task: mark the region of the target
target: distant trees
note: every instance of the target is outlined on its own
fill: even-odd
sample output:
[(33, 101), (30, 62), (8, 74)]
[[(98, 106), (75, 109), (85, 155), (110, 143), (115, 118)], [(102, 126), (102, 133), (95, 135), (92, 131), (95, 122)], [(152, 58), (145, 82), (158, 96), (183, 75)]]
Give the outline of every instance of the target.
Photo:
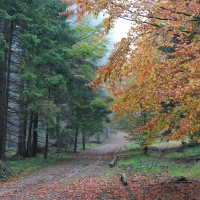
[[(91, 126), (88, 122), (88, 119), (95, 119), (95, 115), (102, 110), (91, 104), (98, 96), (98, 94), (94, 94), (92, 90), (84, 85), (94, 79), (95, 64), (96, 60), (102, 57), (106, 51), (106, 41), (103, 40), (93, 44), (93, 40), (95, 33), (100, 27), (90, 27), (87, 22), (73, 26), (66, 22), (66, 17), (58, 17), (59, 12), (65, 11), (66, 6), (58, 0), (20, 1), (7, 1), (1, 0), (0, 17), (0, 122), (0, 159), (6, 158), (6, 147), (13, 142), (19, 156), (26, 157), (36, 156), (39, 144), (45, 142), (45, 157), (47, 157), (49, 137), (53, 138), (57, 138), (57, 142), (69, 139), (68, 130), (76, 133), (69, 136), (75, 139), (74, 148), (76, 152), (77, 134), (81, 133), (84, 135), (89, 131)], [(102, 123), (108, 108), (106, 104), (104, 105), (105, 113), (97, 120)], [(101, 98), (101, 102), (107, 102)], [(41, 129), (44, 134), (41, 135)], [(65, 133), (65, 138), (62, 137)]]

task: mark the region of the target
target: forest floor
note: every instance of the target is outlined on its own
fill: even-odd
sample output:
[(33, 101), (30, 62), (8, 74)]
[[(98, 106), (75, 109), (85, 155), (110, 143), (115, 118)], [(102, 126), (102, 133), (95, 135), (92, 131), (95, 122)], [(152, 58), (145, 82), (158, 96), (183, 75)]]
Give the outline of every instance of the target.
[[(183, 200), (196, 200), (200, 199), (200, 184), (198, 180), (189, 180), (182, 182), (175, 182), (164, 173), (160, 174), (156, 179), (151, 177), (145, 176), (141, 173), (134, 173), (133, 168), (127, 169), (120, 165), (113, 168), (109, 168), (109, 164), (115, 155), (126, 157), (126, 144), (129, 142), (125, 139), (126, 133), (118, 132), (93, 149), (83, 151), (61, 160), (53, 164), (45, 165), (25, 176), (5, 182), (0, 184), (0, 199), (12, 200), (54, 200), (58, 199), (63, 200), (74, 200), (78, 199), (85, 200), (142, 200)], [(124, 170), (126, 172), (128, 185), (124, 186), (120, 180), (121, 174)]]

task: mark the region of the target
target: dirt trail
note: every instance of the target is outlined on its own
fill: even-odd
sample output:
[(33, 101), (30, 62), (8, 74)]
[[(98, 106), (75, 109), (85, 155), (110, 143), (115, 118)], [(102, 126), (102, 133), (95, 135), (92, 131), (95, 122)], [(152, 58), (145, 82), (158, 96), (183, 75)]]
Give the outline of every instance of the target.
[[(0, 188), (0, 199), (16, 199), (23, 199), (23, 194), (27, 193), (27, 192), (45, 185), (52, 184), (58, 182), (66, 184), (75, 179), (83, 177), (96, 175), (101, 175), (106, 168), (107, 168), (110, 161), (114, 155), (125, 150), (125, 145), (129, 142), (125, 139), (126, 133), (119, 132), (116, 134), (114, 134), (100, 145), (94, 149), (88, 150), (78, 154), (71, 157), (57, 162), (51, 165), (41, 167), (27, 176), (20, 179), (16, 182), (10, 183), (8, 186)], [(6, 195), (10, 193), (16, 193), (15, 198), (5, 198), (5, 194)]]

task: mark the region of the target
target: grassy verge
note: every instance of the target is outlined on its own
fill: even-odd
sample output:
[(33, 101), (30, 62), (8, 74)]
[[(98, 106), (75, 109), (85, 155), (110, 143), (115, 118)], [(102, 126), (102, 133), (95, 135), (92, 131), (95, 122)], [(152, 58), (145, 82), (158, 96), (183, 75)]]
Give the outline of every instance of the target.
[[(155, 151), (149, 150), (148, 154), (145, 155), (143, 149), (138, 147), (137, 143), (132, 142), (127, 145), (128, 152), (126, 152), (126, 156), (122, 156), (119, 161), (119, 167), (129, 172), (139, 173), (145, 174), (147, 176), (154, 176), (157, 174), (161, 174), (167, 176), (172, 176), (174, 177), (179, 176), (183, 176), (189, 178), (195, 178), (200, 179), (200, 162), (197, 162), (197, 157), (200, 157), (200, 145), (192, 148), (188, 148), (181, 152), (176, 152), (175, 148), (172, 152), (167, 152)], [(170, 142), (168, 145), (164, 142), (165, 148), (169, 148), (178, 146), (181, 144), (178, 142)], [(163, 143), (158, 143), (153, 147), (159, 147), (163, 149)]]
[[(36, 170), (37, 169), (42, 166), (55, 163), (60, 160), (67, 158), (74, 155), (73, 152), (72, 148), (69, 153), (64, 152), (64, 151), (58, 154), (59, 153), (49, 153), (47, 159), (44, 159), (44, 155), (42, 154), (38, 154), (38, 156), (36, 157), (21, 159), (13, 161), (7, 161), (7, 164), (13, 175), (16, 176), (20, 175), (21, 176), (25, 176), (32, 171)], [(96, 144), (86, 144), (86, 150), (88, 150), (96, 147)], [(78, 145), (77, 151), (80, 152), (82, 152), (83, 151), (82, 146), (83, 145)]]
[(40, 154), (36, 157), (21, 159), (14, 161), (8, 161), (8, 165), (11, 170), (13, 175), (15, 176), (19, 175), (24, 176), (42, 166), (43, 165), (55, 163), (57, 163), (55, 162), (61, 159), (68, 158), (66, 157), (70, 156), (62, 153), (58, 155), (56, 154), (49, 154), (48, 158), (46, 159), (43, 158), (45, 157), (41, 154)]

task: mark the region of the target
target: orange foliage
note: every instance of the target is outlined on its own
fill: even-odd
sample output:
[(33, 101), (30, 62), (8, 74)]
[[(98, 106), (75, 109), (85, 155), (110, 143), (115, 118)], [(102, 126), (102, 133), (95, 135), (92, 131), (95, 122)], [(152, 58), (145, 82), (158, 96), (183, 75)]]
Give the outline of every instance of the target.
[(33, 185), (28, 186), (28, 184), (26, 188), (20, 188), (14, 189), (2, 195), (0, 194), (1, 199), (9, 200), (10, 199), (36, 199), (40, 200), (51, 199), (57, 200), (64, 199), (75, 200), (80, 199), (89, 200), (118, 199), (122, 200), (133, 199), (141, 200), (164, 199), (171, 199), (175, 200), (186, 199), (199, 199), (200, 191), (199, 192), (200, 183), (195, 180), (191, 180), (186, 183), (177, 183), (171, 182), (169, 178), (165, 182), (166, 177), (161, 177), (157, 180), (150, 180), (143, 176), (139, 175), (135, 175), (133, 181), (133, 177), (128, 176), (127, 178), (128, 186), (124, 186), (120, 180), (120, 176), (114, 178), (108, 177), (89, 177), (76, 180), (67, 185), (59, 182), (60, 181), (56, 180), (52, 183), (40, 183)]
[[(78, 15), (78, 20), (80, 20), (86, 12), (98, 15), (102, 10), (109, 15), (109, 19), (105, 21), (106, 29), (104, 34), (108, 33), (108, 29), (112, 27), (116, 18), (120, 17), (132, 21), (132, 25), (129, 31), (127, 38), (123, 38), (121, 42), (117, 43), (108, 63), (97, 70), (96, 80), (88, 85), (95, 87), (106, 82), (106, 89), (115, 97), (116, 101), (113, 106), (112, 110), (119, 112), (125, 108), (130, 112), (135, 112), (140, 104), (144, 110), (155, 110), (153, 119), (146, 124), (143, 129), (150, 131), (156, 132), (168, 129), (173, 124), (171, 120), (176, 118), (177, 126), (171, 136), (174, 139), (184, 138), (189, 134), (195, 133), (200, 127), (200, 119), (198, 115), (200, 108), (200, 9), (200, 0), (167, 0), (163, 1), (143, 0), (134, 1), (126, 0), (121, 1), (115, 0), (89, 0), (85, 1), (75, 0), (68, 3), (71, 5), (77, 4), (73, 11)], [(167, 104), (171, 102), (178, 105), (169, 109), (164, 114), (162, 104)], [(185, 117), (176, 117), (181, 110)], [(170, 49), (173, 51), (161, 51), (162, 47), (164, 49)], [(71, 13), (69, 8), (63, 15)]]

